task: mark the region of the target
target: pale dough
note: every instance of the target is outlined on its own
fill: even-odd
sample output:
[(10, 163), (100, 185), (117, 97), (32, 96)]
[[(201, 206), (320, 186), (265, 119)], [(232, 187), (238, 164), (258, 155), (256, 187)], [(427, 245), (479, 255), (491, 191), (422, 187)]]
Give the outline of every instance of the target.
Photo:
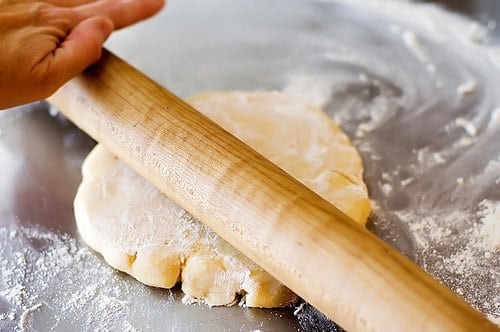
[[(231, 305), (240, 294), (248, 307), (272, 307), (285, 305), (295, 300), (296, 296), (279, 282), (244, 256), (124, 164), (101, 145), (97, 145), (84, 162), (82, 171), (83, 179), (75, 199), (75, 214), (81, 236), (92, 248), (101, 253), (110, 265), (133, 276), (147, 285), (169, 288), (182, 280), (182, 289), (186, 295), (203, 301), (210, 305)], [(189, 103), (230, 132), (241, 139), (342, 210), (360, 224), (364, 224), (370, 212), (370, 205), (365, 184), (362, 179), (362, 164), (359, 155), (346, 136), (321, 110), (298, 98), (275, 92), (222, 92), (201, 94), (188, 99)]]

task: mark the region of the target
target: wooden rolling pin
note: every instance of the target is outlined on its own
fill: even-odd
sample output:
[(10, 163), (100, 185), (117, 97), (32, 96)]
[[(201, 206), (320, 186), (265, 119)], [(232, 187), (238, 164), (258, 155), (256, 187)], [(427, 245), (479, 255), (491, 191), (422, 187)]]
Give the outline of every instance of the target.
[(497, 327), (410, 261), (275, 165), (165, 89), (108, 51), (104, 51), (101, 61), (68, 83), (48, 100), (80, 128), (107, 147), (136, 171), (210, 227), (223, 238), (341, 326), (350, 331), (497, 331)]

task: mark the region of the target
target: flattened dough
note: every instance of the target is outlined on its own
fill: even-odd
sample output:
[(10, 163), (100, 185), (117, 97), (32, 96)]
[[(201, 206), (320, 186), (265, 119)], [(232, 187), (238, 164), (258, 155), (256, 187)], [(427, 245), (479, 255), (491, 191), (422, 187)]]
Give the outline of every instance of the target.
[[(279, 282), (244, 256), (124, 164), (101, 145), (97, 145), (84, 162), (82, 171), (83, 179), (74, 202), (76, 219), (81, 236), (92, 248), (101, 253), (110, 265), (133, 276), (147, 285), (169, 288), (182, 280), (182, 289), (186, 295), (203, 301), (210, 305), (227, 305), (233, 303), (240, 293), (248, 307), (272, 307), (285, 305), (295, 300), (296, 296)], [(360, 224), (364, 224), (370, 212), (370, 205), (365, 184), (362, 179), (362, 164), (359, 155), (346, 136), (321, 110), (310, 105), (304, 100), (275, 92), (220, 92), (201, 94), (190, 98), (188, 102), (230, 132), (241, 139), (342, 210)]]

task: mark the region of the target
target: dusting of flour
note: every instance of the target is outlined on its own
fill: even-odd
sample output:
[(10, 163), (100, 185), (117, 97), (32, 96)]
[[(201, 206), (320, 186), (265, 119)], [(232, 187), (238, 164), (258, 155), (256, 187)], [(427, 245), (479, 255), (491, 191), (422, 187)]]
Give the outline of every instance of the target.
[[(269, 0), (269, 11), (258, 13), (263, 20), (249, 31), (233, 29), (213, 21), (239, 24), (234, 13), (239, 5), (250, 13), (258, 7), (234, 0), (199, 1), (197, 5), (207, 7), (193, 12), (190, 1), (173, 2), (168, 11), (160, 13), (155, 23), (142, 25), (115, 34), (115, 51), (122, 47), (120, 54), (177, 93), (185, 96), (208, 89), (276, 89), (290, 81), (284, 91), (294, 94), (304, 92), (305, 97), (324, 107), (349, 135), (363, 155), (368, 183), (375, 208), (370, 229), (414, 260), (494, 321), (500, 323), (499, 236), (500, 134), (500, 73), (500, 49), (487, 42), (488, 28), (430, 5), (420, 6), (403, 1), (375, 0), (324, 0), (296, 11), (293, 21)], [(37, 143), (50, 141), (47, 146), (61, 144), (53, 134), (64, 127), (51, 127), (36, 139), (32, 137), (40, 132), (40, 118), (24, 117), (17, 111), (7, 123), (3, 117), (0, 126), (0, 153), (0, 223), (0, 330), (48, 330), (71, 331), (78, 327), (82, 330), (146, 331), (151, 320), (160, 317), (179, 330), (187, 323), (186, 315), (176, 319), (189, 305), (169, 315), (168, 306), (177, 301), (169, 291), (161, 293), (136, 284), (111, 268), (72, 236), (37, 228), (33, 224), (48, 217), (44, 215), (27, 226), (30, 215), (10, 222), (11, 213), (26, 212), (28, 207), (14, 211), (18, 188), (39, 164), (27, 157), (39, 153)], [(305, 330), (333, 331), (332, 325), (307, 305), (297, 307), (296, 316)], [(67, 140), (68, 149), (61, 148), (44, 158), (44, 163), (58, 158), (62, 152), (78, 166), (84, 155), (74, 156), (74, 142)], [(163, 39), (175, 41), (158, 46), (155, 52), (142, 52), (147, 48), (145, 35), (158, 36), (159, 30)], [(225, 313), (207, 328), (226, 323), (228, 314), (235, 319), (239, 313), (224, 307)], [(204, 315), (203, 305), (189, 312), (189, 321)], [(221, 35), (233, 36), (228, 48), (220, 43)], [(29, 144), (17, 144), (26, 132), (30, 133)], [(58, 172), (51, 183), (69, 181)], [(206, 67), (193, 69), (192, 62), (207, 61)], [(286, 31), (269, 31), (269, 21), (273, 27), (286, 26)], [(33, 174), (42, 180), (51, 167)], [(215, 5), (219, 6), (210, 16), (205, 12)], [(200, 31), (200, 21), (212, 27)], [(292, 43), (286, 44), (296, 23)], [(24, 164), (29, 165), (30, 172), (22, 173)], [(260, 324), (270, 318), (256, 316)], [(53, 209), (55, 194), (47, 204)], [(335, 11), (327, 5), (335, 1)], [(241, 330), (252, 330), (248, 324)], [(36, 181), (39, 186), (50, 184)], [(37, 126), (24, 127), (31, 122)]]
[[(133, 330), (133, 324), (127, 320), (130, 303), (120, 298), (128, 293), (129, 287), (119, 274), (109, 267), (86, 247), (82, 246), (73, 238), (67, 235), (61, 235), (35, 228), (22, 228), (8, 232), (5, 228), (0, 230), (0, 294), (4, 300), (6, 312), (0, 313), (0, 328), (4, 330), (9, 329), (21, 331), (28, 331), (30, 326), (35, 326), (39, 329), (63, 330), (69, 326), (79, 326), (84, 330)], [(43, 321), (35, 320), (41, 311), (53, 312), (52, 319)], [(78, 312), (86, 312), (81, 316), (74, 316)], [(68, 317), (74, 317), (73, 321), (67, 321)]]
[(448, 286), (472, 305), (481, 311), (486, 313), (491, 320), (498, 322), (500, 315), (500, 270), (496, 267), (500, 266), (500, 202), (484, 200), (478, 204), (476, 211), (471, 213), (467, 211), (439, 212), (432, 215), (420, 215), (413, 213), (398, 213), (399, 218), (408, 223), (416, 245), (417, 261), (421, 266)]
[[(499, 100), (497, 90), (500, 80), (495, 54), (500, 54), (500, 49), (488, 43), (488, 28), (459, 16), (444, 12), (433, 5), (415, 6), (400, 2), (351, 0), (348, 7), (354, 4), (359, 5), (359, 10), (369, 7), (379, 17), (389, 17), (390, 24), (378, 26), (383, 32), (380, 43), (390, 44), (391, 54), (387, 55), (385, 47), (375, 47), (363, 53), (364, 46), (373, 40), (353, 34), (356, 38), (337, 37), (338, 51), (320, 54), (328, 65), (321, 71), (299, 69), (287, 75), (288, 80), (283, 92), (302, 96), (319, 107), (323, 107), (350, 136), (364, 158), (365, 176), (374, 208), (369, 229), (401, 251), (495, 322), (500, 319), (500, 189)], [(348, 15), (352, 21), (358, 18), (351, 10)], [(400, 14), (400, 21), (388, 13)], [(356, 23), (361, 26), (366, 22), (361, 19)], [(338, 70), (328, 73), (330, 67)]]

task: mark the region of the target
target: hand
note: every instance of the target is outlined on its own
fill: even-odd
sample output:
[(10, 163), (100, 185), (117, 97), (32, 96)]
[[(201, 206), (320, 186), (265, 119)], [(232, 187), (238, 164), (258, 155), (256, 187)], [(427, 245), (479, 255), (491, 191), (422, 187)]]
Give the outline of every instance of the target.
[(0, 0), (0, 110), (6, 108), (43, 99), (51, 95), (66, 82), (100, 58), (103, 44), (113, 30), (128, 26), (152, 15), (159, 11), (163, 5), (163, 0)]

